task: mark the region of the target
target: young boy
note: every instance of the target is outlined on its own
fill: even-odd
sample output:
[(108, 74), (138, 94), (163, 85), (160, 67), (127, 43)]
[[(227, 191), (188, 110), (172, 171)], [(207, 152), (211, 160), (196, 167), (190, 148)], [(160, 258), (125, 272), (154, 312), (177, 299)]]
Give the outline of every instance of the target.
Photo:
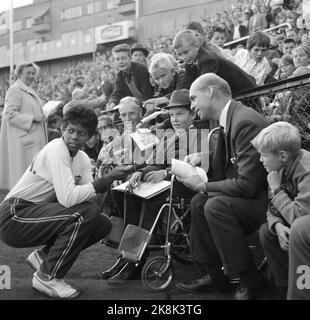
[(214, 73), (227, 81), (233, 94), (255, 87), (255, 79), (236, 65), (228, 60), (212, 51), (208, 51), (201, 47), (193, 31), (191, 30), (181, 30), (175, 37), (173, 41), (173, 47), (178, 58), (185, 63), (185, 71), (176, 88), (177, 90), (185, 88), (189, 89), (191, 85), (200, 75), (211, 72)]
[[(269, 207), (267, 214), (267, 223), (263, 224), (260, 229), (260, 239), (266, 255), (277, 286), (279, 291), (280, 298), (286, 294), (288, 283), (288, 269), (293, 261), (289, 261), (288, 252), (290, 249), (290, 256), (294, 250), (294, 246), (291, 242), (290, 235), (293, 225), (303, 216), (310, 214), (310, 152), (301, 149), (301, 138), (297, 128), (286, 122), (276, 122), (264, 129), (256, 136), (252, 142), (254, 146), (261, 154), (260, 159), (268, 173), (267, 177), (271, 196)], [(310, 259), (308, 253), (308, 260), (304, 264)]]
[(239, 66), (243, 70), (254, 77), (257, 85), (263, 85), (268, 75), (272, 70), (272, 69), (266, 57), (269, 49), (270, 41), (269, 37), (263, 32), (257, 31), (250, 36), (247, 41), (247, 49), (242, 49), (238, 50), (234, 58), (233, 62)]
[(109, 100), (109, 104), (108, 109), (110, 110), (119, 103), (119, 102), (123, 97), (130, 96), (136, 97), (140, 102), (144, 101), (153, 97), (154, 90), (149, 81), (149, 75), (148, 70), (146, 66), (140, 63), (132, 62), (131, 59), (131, 48), (126, 44), (121, 44), (113, 47), (112, 52), (114, 60), (115, 65), (119, 72), (118, 71), (117, 77), (115, 83), (115, 87), (113, 92)]
[(75, 101), (64, 116), (62, 126), (63, 133), (62, 137), (51, 141), (37, 154), (28, 168), (0, 205), (0, 236), (3, 242), (12, 247), (23, 248), (45, 245), (43, 249), (32, 252), (26, 260), (35, 271), (32, 282), (33, 288), (53, 298), (71, 299), (79, 295), (78, 290), (72, 287), (62, 279), (72, 266), (81, 251), (102, 239), (111, 231), (111, 225), (109, 219), (105, 216), (100, 214), (100, 208), (95, 197), (97, 193), (103, 193), (114, 180), (128, 174), (129, 167), (116, 168), (103, 178), (93, 181), (92, 176), (90, 159), (81, 149), (95, 132), (98, 122), (97, 118), (94, 112), (85, 101)]

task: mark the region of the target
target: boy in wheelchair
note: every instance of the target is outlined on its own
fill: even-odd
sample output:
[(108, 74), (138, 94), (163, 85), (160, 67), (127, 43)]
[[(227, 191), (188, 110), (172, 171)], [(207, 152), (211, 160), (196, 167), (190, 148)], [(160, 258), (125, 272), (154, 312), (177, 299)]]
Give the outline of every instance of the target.
[[(141, 182), (150, 182), (154, 183), (162, 181), (171, 177), (170, 171), (171, 159), (176, 158), (182, 159), (188, 154), (193, 152), (192, 147), (199, 148), (199, 142), (196, 141), (197, 135), (188, 133), (196, 114), (190, 108), (189, 91), (185, 89), (174, 91), (167, 107), (173, 128), (170, 135), (165, 135), (162, 139), (157, 149), (152, 153), (145, 166), (141, 168), (130, 177), (128, 188), (129, 194), (124, 194), (117, 191), (112, 191), (113, 198), (120, 215), (125, 211), (122, 205), (126, 196), (126, 218), (125, 225), (129, 224), (138, 225), (139, 223), (141, 209), (143, 204), (144, 215), (140, 226), (145, 229), (150, 230), (161, 206), (169, 194), (169, 191), (158, 195), (148, 200), (140, 198), (132, 194), (133, 189), (139, 187)], [(108, 279), (108, 283), (112, 285), (120, 284), (133, 277), (139, 272), (134, 263), (119, 258), (111, 268), (102, 273), (103, 278)], [(191, 198), (195, 193), (179, 183), (174, 184), (174, 193), (181, 198)], [(143, 261), (139, 267), (143, 264)]]
[[(260, 227), (260, 239), (277, 286), (279, 298), (285, 298), (286, 294), (288, 299), (302, 299), (309, 298), (309, 293), (305, 294), (307, 290), (298, 290), (296, 276), (299, 265), (295, 262), (300, 260), (300, 265), (309, 264), (309, 251), (299, 248), (306, 240), (301, 237), (304, 227), (304, 223), (309, 226), (309, 217), (303, 217), (309, 215), (310, 205), (310, 152), (301, 148), (301, 138), (297, 128), (286, 122), (277, 122), (262, 130), (252, 143), (261, 155), (260, 160), (268, 172), (267, 180), (268, 179), (270, 194), (270, 201), (267, 213), (267, 222)], [(294, 234), (292, 239), (292, 230)], [(287, 295), (288, 284), (289, 290)], [(298, 253), (296, 250), (297, 245)]]

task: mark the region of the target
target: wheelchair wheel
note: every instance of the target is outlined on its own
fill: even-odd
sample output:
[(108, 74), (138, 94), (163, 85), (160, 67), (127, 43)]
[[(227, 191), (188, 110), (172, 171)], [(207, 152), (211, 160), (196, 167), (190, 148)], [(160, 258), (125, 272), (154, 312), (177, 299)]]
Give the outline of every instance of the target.
[(166, 256), (155, 256), (148, 260), (143, 267), (141, 273), (141, 278), (143, 286), (148, 290), (155, 292), (167, 289), (171, 283), (173, 279), (174, 273), (173, 265), (170, 263), (167, 267), (168, 259)]

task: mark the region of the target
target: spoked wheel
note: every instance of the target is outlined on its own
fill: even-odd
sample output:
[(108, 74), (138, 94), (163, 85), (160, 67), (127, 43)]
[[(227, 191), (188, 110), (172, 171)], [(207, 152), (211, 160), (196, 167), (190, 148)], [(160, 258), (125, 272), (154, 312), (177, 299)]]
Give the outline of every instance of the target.
[[(169, 230), (169, 241), (171, 244), (171, 253), (174, 259), (179, 262), (186, 264), (192, 264), (192, 257), (190, 253), (189, 244), (190, 214), (184, 215), (180, 214), (177, 220), (173, 215)], [(165, 235), (167, 227), (167, 223), (165, 220), (160, 231), (162, 231), (161, 236), (161, 243), (164, 244), (165, 242)], [(176, 215), (176, 211), (175, 212)]]
[(143, 267), (141, 273), (141, 278), (143, 286), (148, 290), (153, 292), (160, 291), (167, 289), (173, 280), (174, 272), (173, 266), (170, 261), (168, 265), (168, 257), (164, 256), (155, 256), (148, 260)]
[(169, 239), (171, 243), (171, 253), (174, 259), (181, 263), (190, 264), (192, 263), (192, 257), (190, 252), (189, 241), (189, 235), (190, 223), (186, 221), (178, 222), (180, 221), (176, 220), (171, 224), (170, 229), (170, 235)]
[(170, 234), (171, 248), (171, 253), (174, 259), (179, 262), (186, 264), (191, 264), (192, 262), (192, 258), (189, 247), (189, 234), (185, 232), (180, 228), (181, 230), (175, 232), (171, 232)]

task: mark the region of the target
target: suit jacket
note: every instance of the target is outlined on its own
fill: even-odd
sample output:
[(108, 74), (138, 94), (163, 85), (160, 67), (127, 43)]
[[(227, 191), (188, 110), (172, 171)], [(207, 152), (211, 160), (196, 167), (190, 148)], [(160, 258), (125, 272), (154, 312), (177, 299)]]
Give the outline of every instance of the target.
[(126, 75), (126, 77), (122, 71), (118, 72), (113, 93), (112, 94), (109, 101), (111, 103), (118, 104), (120, 100), (124, 97), (129, 96), (134, 96), (140, 100), (140, 97), (136, 96), (134, 92), (130, 89), (125, 80), (130, 83), (133, 79), (137, 89), (140, 91), (141, 95), (142, 101), (152, 98), (154, 90), (149, 81), (149, 74), (146, 66), (139, 63), (132, 62)]
[(254, 198), (264, 190), (267, 199), (267, 187), (266, 171), (259, 160), (259, 154), (250, 141), (264, 128), (268, 125), (266, 119), (253, 109), (245, 106), (241, 102), (232, 101), (228, 109), (225, 140), (219, 138), (212, 163), (213, 175), (207, 184), (207, 191), (219, 192), (229, 196), (238, 197)]
[(256, 82), (254, 78), (233, 63), (222, 57), (213, 52), (200, 48), (198, 54), (197, 60), (197, 64), (190, 65), (186, 65), (185, 72), (181, 81), (177, 85), (177, 89), (181, 89), (184, 88), (189, 89), (193, 81), (201, 75), (207, 73), (211, 72), (216, 74), (222, 78), (227, 81), (231, 89), (233, 95), (244, 90), (252, 88), (256, 86)]

